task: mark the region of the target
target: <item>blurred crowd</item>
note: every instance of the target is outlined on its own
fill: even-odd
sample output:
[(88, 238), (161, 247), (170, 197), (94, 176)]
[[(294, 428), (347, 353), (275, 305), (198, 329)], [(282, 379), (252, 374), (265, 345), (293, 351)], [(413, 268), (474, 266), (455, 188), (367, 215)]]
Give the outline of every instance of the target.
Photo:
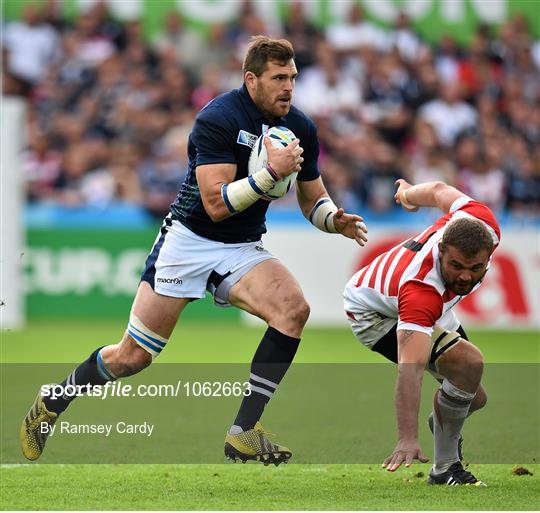
[[(39, 6), (25, 5), (21, 19), (7, 23), (3, 31), (3, 93), (26, 97), (29, 106), (27, 121), (28, 146), (22, 157), (29, 201), (104, 207), (117, 200), (143, 205), (152, 215), (163, 216), (177, 193), (187, 169), (187, 140), (195, 115), (211, 98), (242, 84), (241, 61), (251, 34), (263, 34), (287, 38), (294, 44), (299, 72), (293, 103), (312, 117), (318, 126), (321, 146), (320, 165), (326, 184), (336, 203), (359, 212), (366, 207), (378, 212), (393, 209), (394, 180), (402, 176), (415, 183), (441, 179), (499, 211), (506, 208), (524, 215), (540, 215), (540, 43), (535, 40), (524, 17), (516, 15), (497, 28), (481, 25), (466, 48), (447, 33), (433, 46), (425, 42), (402, 13), (392, 29), (383, 29), (366, 20), (360, 4), (353, 7), (346, 22), (316, 28), (305, 16), (302, 2), (292, 3), (283, 25), (265, 23), (247, 1), (235, 24), (213, 24), (205, 32), (191, 29), (177, 12), (167, 13), (160, 32), (151, 39), (144, 37), (141, 21), (118, 22), (111, 17), (104, 2), (98, 3), (71, 22), (63, 18), (56, 2), (50, 1)], [(286, 206), (295, 201), (291, 194), (277, 203)]]

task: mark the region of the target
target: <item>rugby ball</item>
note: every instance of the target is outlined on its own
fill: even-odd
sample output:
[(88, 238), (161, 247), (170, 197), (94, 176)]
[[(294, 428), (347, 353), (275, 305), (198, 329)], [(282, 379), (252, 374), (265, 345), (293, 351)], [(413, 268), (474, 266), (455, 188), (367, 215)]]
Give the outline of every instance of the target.
[[(250, 175), (258, 171), (267, 165), (268, 161), (268, 157), (266, 148), (264, 144), (264, 136), (268, 136), (271, 142), (274, 147), (285, 147), (297, 138), (292, 131), (285, 127), (280, 126), (271, 128), (257, 139), (256, 143), (251, 152), (248, 164), (248, 171)], [(275, 185), (261, 198), (270, 201), (280, 198), (286, 194), (295, 183), (298, 173), (294, 172), (283, 179), (276, 182)]]

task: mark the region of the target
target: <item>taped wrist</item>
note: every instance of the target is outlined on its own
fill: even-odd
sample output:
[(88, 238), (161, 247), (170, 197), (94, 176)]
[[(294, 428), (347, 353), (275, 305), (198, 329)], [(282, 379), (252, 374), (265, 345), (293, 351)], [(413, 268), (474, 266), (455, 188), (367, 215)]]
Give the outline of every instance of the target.
[(329, 197), (324, 197), (319, 200), (312, 209), (309, 216), (309, 221), (320, 230), (329, 233), (338, 233), (333, 221), (333, 215), (337, 212), (338, 208)]
[(224, 201), (229, 211), (233, 214), (243, 211), (254, 203), (274, 186), (277, 181), (269, 170), (262, 168), (261, 170), (247, 177), (222, 186), (221, 193)]
[(404, 189), (400, 194), (400, 201), (402, 205), (405, 209), (412, 210), (413, 210), (418, 207), (409, 203), (409, 202), (407, 198), (407, 189)]

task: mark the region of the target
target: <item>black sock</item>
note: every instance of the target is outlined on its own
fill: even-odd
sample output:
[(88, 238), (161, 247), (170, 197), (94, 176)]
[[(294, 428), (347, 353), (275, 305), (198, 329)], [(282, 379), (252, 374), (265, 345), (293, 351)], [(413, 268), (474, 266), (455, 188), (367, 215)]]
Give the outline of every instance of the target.
[[(58, 414), (63, 412), (77, 395), (73, 393), (74, 391), (72, 386), (80, 386), (82, 391), (86, 391), (89, 385), (91, 387), (95, 385), (103, 385), (115, 379), (105, 368), (104, 370), (102, 362), (100, 365), (101, 370), (98, 369), (98, 353), (104, 346), (97, 349), (66, 378), (59, 385), (64, 389), (69, 387), (66, 393), (59, 397), (44, 396), (43, 400), (47, 409)], [(106, 373), (109, 376), (105, 377)]]
[(234, 423), (244, 430), (251, 430), (262, 415), (264, 409), (289, 367), (296, 353), (300, 340), (286, 335), (269, 326), (262, 339), (254, 356), (251, 366), (251, 373), (249, 381), (251, 388), (251, 394), (244, 397)]

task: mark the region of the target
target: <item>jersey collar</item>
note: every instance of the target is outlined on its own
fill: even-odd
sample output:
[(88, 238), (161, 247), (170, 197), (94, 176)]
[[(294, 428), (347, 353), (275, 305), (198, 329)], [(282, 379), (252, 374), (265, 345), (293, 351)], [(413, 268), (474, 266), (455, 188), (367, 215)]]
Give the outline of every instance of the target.
[(241, 88), (238, 89), (239, 94), (244, 105), (245, 106), (249, 116), (252, 120), (256, 122), (260, 121), (270, 127), (279, 125), (284, 123), (286, 117), (280, 117), (275, 119), (273, 123), (269, 123), (268, 121), (253, 101), (249, 93), (245, 84), (243, 84)]

